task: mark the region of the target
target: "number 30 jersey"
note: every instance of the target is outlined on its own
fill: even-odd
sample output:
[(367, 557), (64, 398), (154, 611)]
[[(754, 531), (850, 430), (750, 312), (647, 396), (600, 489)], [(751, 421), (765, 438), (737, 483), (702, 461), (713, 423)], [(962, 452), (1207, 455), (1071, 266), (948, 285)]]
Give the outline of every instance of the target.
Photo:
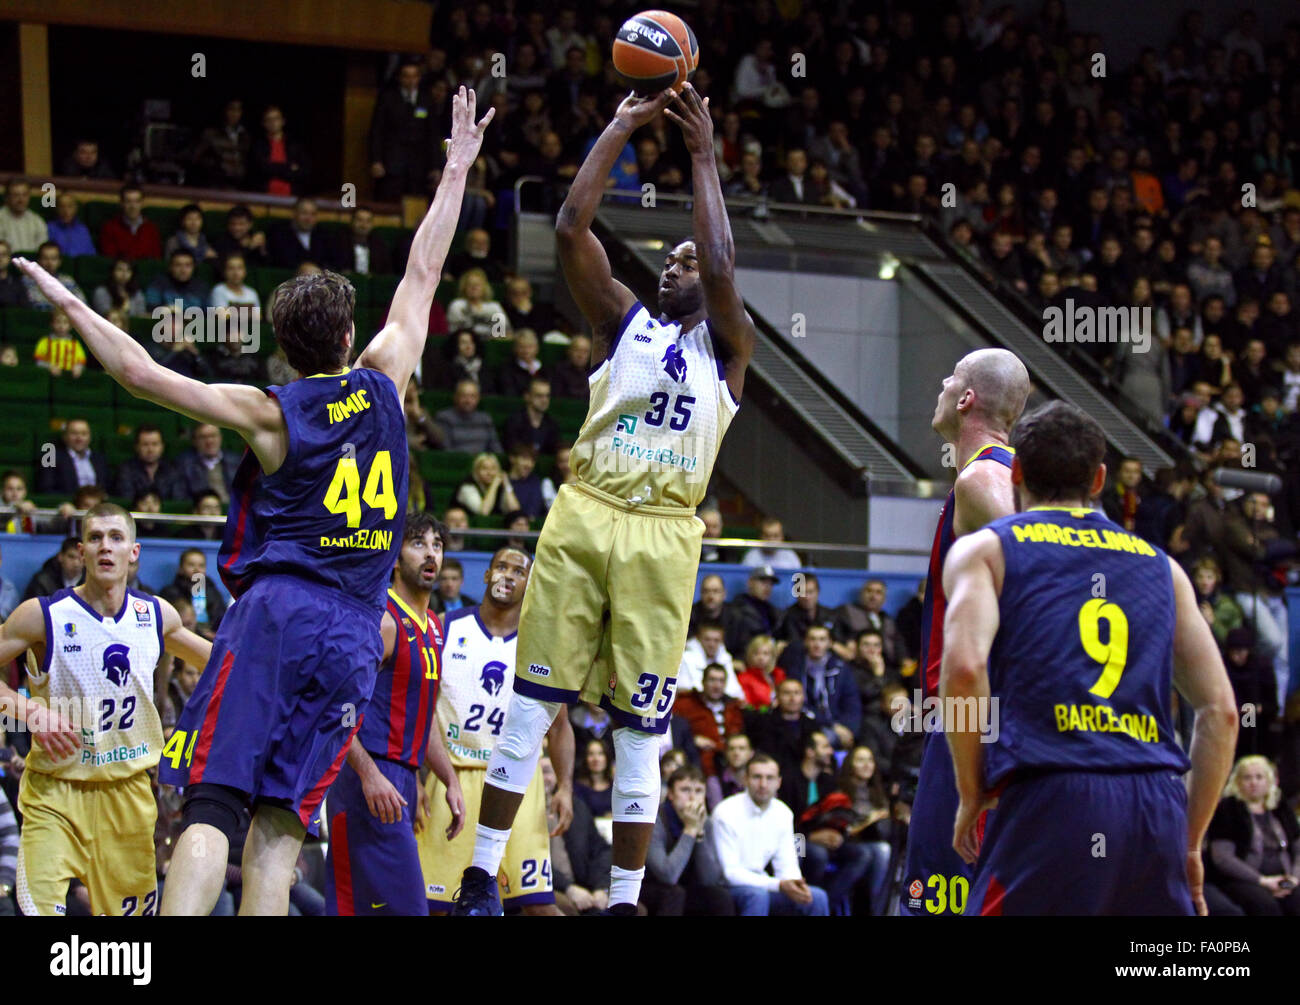
[(308, 578), (339, 590), (365, 604), (384, 609), (393, 565), (400, 547), (407, 500), (408, 454), (402, 403), (391, 379), (379, 371), (360, 367), (337, 374), (317, 374), (265, 390), (281, 404), (288, 433), (288, 451), (282, 466), (268, 476), (251, 450), (246, 450), (232, 484), (230, 509), (219, 557), (220, 576), (233, 595), (238, 598), (259, 574), (276, 573)]
[(503, 728), (512, 690), (517, 643), (517, 632), (504, 637), (491, 635), (481, 619), (478, 606), (460, 608), (448, 615), (444, 635), (441, 668), (442, 677), (436, 707), (438, 729), (445, 740), (453, 766), (460, 768), (485, 768)]
[(694, 507), (702, 503), (723, 436), (739, 407), (725, 380), (726, 349), (707, 319), (684, 333), (678, 323), (661, 324), (639, 301), (630, 308), (613, 339), (607, 357), (590, 375), (590, 409), (572, 450), (571, 461), (576, 479), (617, 497), (651, 505)]
[(1006, 569), (999, 602), (1000, 624), (988, 661), (991, 694), (996, 700), (997, 739), (986, 748), (986, 783), (992, 785), (1017, 768), (1068, 771), (1127, 772), (1164, 769), (1185, 772), (1190, 765), (1174, 736), (1170, 703), (1175, 610), (1171, 575), (1166, 554), (1094, 510), (1041, 507), (995, 520), (987, 526), (1000, 538)]

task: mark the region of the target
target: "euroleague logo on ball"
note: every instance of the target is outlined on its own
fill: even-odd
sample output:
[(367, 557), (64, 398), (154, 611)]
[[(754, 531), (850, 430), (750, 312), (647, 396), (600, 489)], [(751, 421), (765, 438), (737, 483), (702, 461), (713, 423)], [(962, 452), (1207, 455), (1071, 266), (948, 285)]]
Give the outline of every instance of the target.
[(909, 895), (914, 899), (920, 899), (924, 889), (923, 885), (919, 879), (917, 879), (912, 881), (908, 889)]
[(613, 45), (613, 61), (615, 68), (636, 93), (643, 96), (656, 93), (668, 87), (680, 90), (696, 69), (698, 58), (698, 42), (690, 27), (676, 15), (662, 10), (648, 10), (627, 19), (619, 29)]

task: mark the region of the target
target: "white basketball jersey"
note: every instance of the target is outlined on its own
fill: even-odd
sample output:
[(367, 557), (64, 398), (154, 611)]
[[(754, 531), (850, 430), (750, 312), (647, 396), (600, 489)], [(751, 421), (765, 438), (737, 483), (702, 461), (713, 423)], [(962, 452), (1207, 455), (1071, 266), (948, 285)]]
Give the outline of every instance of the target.
[(612, 343), (608, 356), (590, 377), (590, 403), (587, 417), (572, 449), (571, 464), (577, 479), (618, 497), (646, 504), (693, 507), (702, 503), (722, 439), (739, 406), (726, 383), (723, 362), (707, 319), (685, 333), (678, 323), (662, 324), (639, 302), (633, 305)]
[(162, 615), (157, 597), (127, 589), (122, 609), (115, 618), (102, 616), (70, 588), (40, 600), (45, 619), (45, 657), (39, 668), (29, 651), (29, 678), (33, 697), (41, 699), (81, 727), (82, 747), (75, 757), (55, 761), (35, 742), (26, 769), (76, 780), (107, 781), (128, 777), (159, 763), (164, 731), (153, 698), (155, 670), (163, 650)]
[(445, 631), (440, 686), (436, 709), (438, 728), (446, 742), (453, 766), (460, 768), (485, 768), (503, 728), (511, 694), (517, 644), (517, 632), (504, 637), (490, 635), (479, 615), (479, 607), (457, 609), (448, 615)]

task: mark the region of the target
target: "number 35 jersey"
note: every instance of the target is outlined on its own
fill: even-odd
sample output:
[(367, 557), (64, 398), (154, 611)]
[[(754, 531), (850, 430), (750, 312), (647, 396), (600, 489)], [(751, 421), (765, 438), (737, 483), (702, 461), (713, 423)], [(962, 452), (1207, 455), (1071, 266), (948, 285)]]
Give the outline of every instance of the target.
[(630, 308), (613, 339), (607, 357), (590, 375), (590, 408), (570, 455), (576, 479), (617, 497), (651, 505), (694, 507), (702, 503), (723, 436), (739, 407), (725, 379), (726, 350), (707, 319), (684, 333), (678, 323), (661, 324), (639, 301)]
[(29, 653), (29, 678), (32, 696), (80, 726), (81, 747), (75, 755), (55, 761), (36, 739), (26, 765), (27, 770), (66, 779), (101, 782), (127, 778), (159, 763), (164, 735), (153, 697), (154, 675), (163, 647), (161, 608), (156, 597), (128, 589), (121, 609), (114, 618), (102, 616), (71, 588), (39, 600), (45, 620), (45, 655), (39, 667)]
[(1171, 575), (1166, 554), (1093, 510), (1040, 507), (1002, 518), (987, 525), (1000, 537), (1006, 569), (999, 603), (1000, 625), (990, 654), (988, 671), (998, 727), (997, 739), (985, 749), (986, 782), (992, 786), (1016, 768), (1069, 771), (1128, 772), (1165, 769), (1184, 772), (1191, 766), (1174, 738), (1170, 703), (1175, 610)]
[(273, 474), (265, 475), (254, 452), (246, 450), (232, 483), (230, 508), (219, 558), (220, 576), (233, 595), (238, 598), (260, 574), (279, 573), (314, 580), (382, 610), (393, 565), (400, 547), (407, 500), (408, 454), (402, 401), (390, 378), (378, 371), (361, 367), (334, 374), (317, 374), (265, 390), (280, 402), (289, 436), (285, 461)]
[(504, 637), (491, 635), (481, 619), (478, 605), (449, 613), (444, 632), (441, 684), (436, 707), (437, 727), (445, 740), (453, 766), (460, 768), (485, 768), (503, 728), (512, 690), (517, 643), (517, 632)]

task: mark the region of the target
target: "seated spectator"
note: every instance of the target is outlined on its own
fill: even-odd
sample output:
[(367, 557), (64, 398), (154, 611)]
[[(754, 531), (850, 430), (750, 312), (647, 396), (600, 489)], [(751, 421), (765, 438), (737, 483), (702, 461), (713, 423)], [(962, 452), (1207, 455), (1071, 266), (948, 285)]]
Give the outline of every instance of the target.
[(743, 693), (733, 668), (734, 659), (723, 644), (724, 630), (718, 623), (702, 622), (694, 635), (688, 638), (678, 672), (678, 693), (702, 689), (705, 667), (714, 663), (721, 665), (726, 672), (725, 693), (731, 698), (741, 698)]
[[(162, 513), (162, 499), (155, 488), (148, 488), (133, 495), (129, 509), (133, 513)], [(164, 524), (142, 518), (135, 519), (137, 537), (148, 537), (163, 536), (169, 528)]]
[(699, 590), (700, 598), (692, 605), (689, 623), (689, 633), (694, 636), (703, 622), (722, 624), (726, 610), (726, 588), (722, 577), (716, 574), (708, 574), (701, 580)]
[(37, 533), (37, 523), (31, 514), (36, 508), (35, 503), (27, 498), (28, 490), (25, 478), (17, 470), (9, 469), (0, 476), (0, 499), (5, 506), (14, 508), (17, 512), (12, 516), (3, 517), (4, 523), (0, 530), (5, 533)]
[(474, 458), (471, 477), (460, 483), (453, 496), (455, 501), (466, 508), (469, 513), (479, 516), (488, 516), (496, 513), (504, 515), (520, 508), (509, 477), (502, 472), (496, 455), (484, 451)]
[(850, 664), (853, 670), (863, 708), (877, 702), (885, 687), (893, 683), (901, 683), (899, 668), (884, 659), (883, 638), (878, 629), (866, 628), (858, 635), (855, 644), (856, 653)]
[(199, 341), (186, 337), (184, 315), (182, 308), (164, 305), (156, 309), (159, 315), (154, 334), (155, 342), (158, 352), (157, 359), (163, 366), (191, 379), (205, 380), (213, 375), (212, 366), (206, 354), (199, 349)]
[(536, 472), (536, 452), (529, 443), (515, 443), (508, 450), (509, 471), (508, 476), (520, 509), (529, 519), (543, 516), (546, 510), (541, 481)]
[(195, 257), (189, 250), (177, 249), (170, 255), (167, 272), (159, 274), (150, 283), (146, 290), (146, 303), (151, 311), (161, 307), (173, 307), (178, 301), (183, 309), (197, 308), (203, 311), (208, 306), (210, 293), (208, 285), (195, 274)]
[(767, 184), (762, 177), (762, 162), (761, 149), (746, 148), (742, 154), (739, 171), (725, 185), (725, 195), (729, 198), (760, 198), (767, 193)]
[(785, 677), (785, 670), (776, 665), (776, 646), (773, 639), (766, 635), (758, 635), (750, 640), (745, 652), (745, 669), (737, 676), (744, 695), (743, 702), (754, 711), (766, 712), (772, 707), (778, 686)]
[(481, 394), (479, 385), (471, 380), (462, 380), (455, 387), (452, 407), (441, 410), (435, 414), (434, 420), (445, 435), (444, 450), (466, 453), (501, 452), (501, 445), (491, 418), (485, 413), (478, 410)]
[(584, 803), (594, 818), (612, 817), (612, 776), (609, 753), (605, 743), (598, 739), (589, 739), (582, 749), (582, 757), (575, 772), (574, 795), (576, 800)]
[[(454, 503), (448, 507), (443, 516), (443, 522), (450, 532), (469, 530), (470, 526), (468, 512), (464, 506)], [(467, 549), (466, 538), (462, 535), (454, 533), (449, 533), (444, 549), (447, 552), (459, 552)]]
[(108, 280), (92, 292), (91, 304), (100, 315), (107, 317), (110, 311), (115, 309), (124, 310), (129, 317), (142, 317), (148, 314), (145, 296), (135, 279), (135, 270), (130, 260), (123, 258), (119, 258), (114, 261)]
[[(795, 552), (787, 548), (763, 546), (750, 548), (741, 559), (741, 564), (749, 566), (768, 566), (781, 569), (797, 569), (802, 567), (803, 562)], [(766, 517), (760, 525), (760, 538), (766, 542), (770, 542), (774, 545), (785, 540), (781, 520), (775, 517)]]
[(504, 271), (500, 264), (491, 257), (491, 241), (489, 233), (481, 228), (472, 228), (465, 233), (464, 246), (462, 251), (449, 257), (444, 268), (444, 279), (453, 280), (464, 277), (468, 272), (476, 269), (482, 272), (487, 282), (501, 282), (504, 278)]
[(835, 612), (819, 603), (819, 580), (814, 573), (800, 573), (793, 588), (798, 595), (794, 603), (783, 612), (774, 638), (788, 645), (800, 641), (811, 624), (819, 624), (831, 631), (835, 622)]
[(552, 475), (542, 479), (542, 489), (544, 504), (548, 512), (558, 495), (558, 488), (565, 484), (570, 484), (577, 480), (570, 467), (571, 446), (561, 445), (556, 450)]
[(215, 356), (209, 361), (213, 376), (225, 382), (262, 385), (266, 383), (266, 370), (262, 358), (254, 351), (255, 345), (249, 341), (254, 335), (254, 322), (246, 315), (234, 314), (232, 312), (249, 309), (245, 306), (224, 308), (233, 314), (227, 320), (226, 338), (218, 346)]
[(25, 277), (12, 262), (12, 251), (8, 241), (0, 240), (0, 309), (11, 307), (25, 309), (29, 307)]
[(22, 600), (14, 583), (6, 577), (0, 576), (0, 625), (5, 621)]
[(352, 213), (349, 234), (340, 264), (344, 270), (364, 275), (389, 274), (395, 272), (392, 254), (387, 242), (374, 233), (374, 212), (366, 207), (357, 207)]
[(269, 104), (262, 116), (263, 133), (252, 140), (249, 155), (248, 184), (252, 190), (281, 196), (300, 195), (309, 189), (311, 172), (307, 149), (299, 142), (288, 137), (285, 132), (285, 118), (279, 106)]
[(157, 226), (143, 215), (143, 192), (137, 185), (127, 184), (120, 190), (121, 214), (106, 221), (100, 231), (99, 247), (101, 255), (116, 258), (124, 258), (133, 261), (143, 258), (162, 259), (162, 239)]
[(139, 576), (139, 561), (138, 557), (128, 563), (128, 576), (126, 582), (127, 588), (152, 595), (157, 595), (157, 591), (147, 584), (143, 583)]
[(1222, 646), (1225, 666), (1241, 716), (1236, 745), (1236, 758), (1272, 753), (1271, 731), (1278, 712), (1278, 706), (1273, 665), (1268, 659), (1253, 653), (1254, 633), (1248, 628), (1236, 628), (1229, 632)]
[(169, 600), (175, 597), (187, 598), (194, 610), (197, 633), (210, 640), (214, 638), (227, 607), (225, 600), (215, 581), (207, 573), (207, 563), (205, 553), (197, 548), (190, 548), (181, 553), (176, 574), (172, 583), (163, 589), (160, 595)]
[(278, 268), (297, 269), (304, 261), (311, 261), (325, 268), (332, 267), (337, 257), (326, 233), (317, 228), (318, 206), (314, 199), (302, 197), (295, 202), (292, 219), (281, 221), (270, 228), (267, 239), (269, 257), (271, 265)]
[(58, 493), (70, 495), (83, 485), (108, 485), (108, 471), (107, 462), (101, 454), (91, 449), (92, 432), (89, 424), (84, 418), (73, 418), (66, 423), (62, 436), (62, 443), (55, 448), (53, 466), (39, 465), (37, 476), (37, 491), (41, 493)]
[(444, 343), (447, 351), (451, 354), (449, 365), (441, 367), (438, 374), (438, 382), (440, 386), (453, 388), (462, 381), (468, 380), (479, 386), (481, 392), (491, 393), (494, 389), (493, 374), (485, 368), (478, 340), (470, 329), (466, 328), (453, 333)]
[[(459, 560), (452, 558), (446, 558), (441, 567), (436, 589), (432, 596), (431, 603), (435, 612), (440, 615), (476, 605), (480, 601), (462, 592), (464, 578), (463, 567)], [(464, 511), (457, 509), (462, 515)]]
[(164, 457), (165, 445), (163, 433), (158, 426), (142, 422), (135, 430), (134, 443), (134, 456), (118, 465), (112, 484), (112, 494), (126, 498), (132, 498), (145, 491), (156, 490), (163, 494), (162, 489), (174, 476), (174, 465)]
[(269, 264), (265, 233), (253, 230), (253, 215), (246, 205), (236, 205), (227, 212), (226, 221), (226, 230), (213, 241), (213, 246), (221, 258), (237, 253), (242, 254), (248, 266), (261, 267)]
[(512, 341), (512, 357), (496, 374), (493, 383), (497, 393), (507, 396), (522, 396), (534, 380), (545, 380), (549, 385), (549, 375), (538, 359), (539, 343), (535, 332), (529, 329), (521, 329), (515, 332)]
[(198, 262), (218, 258), (218, 252), (210, 246), (203, 232), (203, 212), (197, 204), (192, 203), (184, 206), (179, 210), (177, 231), (168, 238), (164, 246), (164, 257), (170, 259), (175, 250), (188, 250)]
[(754, 568), (748, 576), (746, 592), (729, 603), (724, 620), (725, 640), (728, 649), (737, 652), (744, 652), (750, 639), (757, 634), (774, 635), (781, 616), (770, 600), (777, 577), (770, 564)]
[(861, 700), (853, 671), (840, 657), (830, 651), (830, 632), (822, 626), (814, 624), (808, 628), (804, 638), (804, 652), (787, 661), (787, 677), (802, 681), (809, 698), (809, 705), (819, 727), (825, 730), (833, 748), (847, 750), (852, 746), (861, 721)]
[(81, 538), (81, 519), (76, 513), (86, 511), (107, 500), (107, 490), (99, 485), (83, 485), (76, 489), (71, 501), (61, 503), (58, 508), (58, 516), (50, 521), (49, 531), (67, 536)]
[(1208, 848), (1207, 876), (1226, 896), (1252, 916), (1300, 916), (1300, 869), (1294, 850), (1300, 838), (1300, 823), (1281, 799), (1275, 768), (1265, 757), (1244, 757), (1235, 764), (1222, 800), (1207, 831)]
[(119, 177), (107, 160), (100, 155), (99, 145), (97, 141), (89, 138), (82, 138), (77, 141), (71, 154), (63, 160), (60, 174), (81, 179), (114, 179)]
[(17, 367), (21, 365), (17, 349), (14, 345), (6, 342), (0, 342), (0, 367)]
[(176, 459), (176, 471), (169, 487), (162, 486), (170, 499), (192, 499), (207, 489), (216, 492), (224, 505), (229, 505), (231, 484), (241, 457), (233, 451), (223, 449), (221, 430), (215, 425), (200, 423), (194, 427), (191, 436), (192, 447)]
[(260, 323), (261, 311), (259, 294), (245, 283), (247, 276), (247, 263), (242, 253), (232, 253), (225, 258), (221, 266), (223, 281), (212, 288), (210, 299), (211, 306), (221, 308), (244, 308), (242, 316), (246, 318), (246, 325), (251, 331), (251, 326)]
[(445, 434), (432, 419), (424, 408), (419, 396), (419, 391), (417, 382), (413, 379), (408, 382), (404, 396), (403, 410), (405, 415), (408, 444), (412, 451), (421, 450), (433, 447), (441, 447), (445, 441)]
[(732, 916), (734, 908), (717, 855), (706, 800), (705, 778), (698, 768), (687, 766), (675, 770), (666, 784), (666, 798), (659, 810), (650, 840), (640, 898), (653, 916)]
[(49, 240), (46, 221), (37, 213), (29, 208), (30, 196), (30, 186), (25, 178), (11, 178), (6, 185), (5, 205), (0, 208), (0, 238), (15, 251), (28, 252), (38, 248)]
[(706, 778), (706, 801), (710, 814), (723, 799), (745, 790), (745, 767), (754, 754), (754, 749), (747, 735), (742, 733), (731, 735), (725, 738), (722, 756), (722, 761), (716, 774)]
[(1229, 633), (1243, 626), (1243, 610), (1231, 595), (1222, 589), (1222, 573), (1218, 562), (1211, 556), (1204, 556), (1196, 562), (1192, 569), (1192, 579), (1200, 609), (1220, 646), (1225, 646)]
[[(550, 305), (534, 303), (531, 283), (526, 277), (515, 276), (505, 282), (506, 294), (505, 310), (509, 321), (513, 329), (527, 328), (544, 335), (556, 327), (556, 315)], [(582, 386), (586, 388), (585, 362), (582, 374)], [(585, 396), (585, 389), (583, 395), (561, 395), (564, 396)], [(588, 339), (588, 351), (590, 344)]]
[[(84, 303), (87, 298), (76, 281), (70, 274), (61, 271), (62, 258), (58, 245), (48, 240), (39, 247), (36, 257), (39, 264), (65, 287)], [(24, 277), (27, 298), (30, 308), (44, 310), (52, 310), (53, 306), (30, 277)]]
[(777, 685), (775, 705), (768, 712), (747, 714), (747, 732), (756, 750), (775, 756), (784, 771), (797, 769), (808, 736), (818, 727), (814, 716), (805, 706), (805, 690), (802, 682), (788, 676)]
[(552, 387), (556, 396), (561, 398), (587, 400), (589, 396), (588, 376), (591, 360), (591, 340), (585, 335), (574, 335), (571, 340), (567, 349), (565, 359), (556, 364), (551, 374)]
[(221, 125), (204, 127), (192, 156), (199, 184), (210, 187), (240, 189), (245, 186), (252, 137), (242, 122), (243, 104), (239, 99), (231, 99), (224, 104)]
[(792, 914), (826, 916), (829, 912), (826, 892), (807, 883), (802, 876), (795, 847), (793, 813), (775, 796), (781, 784), (781, 773), (774, 758), (761, 753), (752, 758), (746, 768), (746, 791), (722, 800), (713, 813), (714, 845), (738, 914), (742, 916), (766, 916), (770, 914)]
[[(607, 909), (612, 850), (596, 828), (591, 811), (582, 800), (573, 800), (573, 820), (561, 836), (552, 836), (550, 848), (554, 889), (558, 906), (567, 913), (595, 913)], [(540, 762), (548, 810), (557, 787), (557, 780), (549, 757), (541, 757)], [(553, 834), (558, 830), (557, 821), (547, 817)]]
[[(195, 498), (192, 513), (196, 515), (221, 517), (224, 522), (225, 515), (223, 504), (217, 493), (209, 489), (198, 494)], [(223, 537), (225, 523), (204, 523), (184, 529), (182, 536), (220, 541)]]
[(701, 764), (706, 775), (717, 774), (716, 752), (722, 748), (724, 736), (744, 731), (744, 724), (739, 701), (724, 694), (727, 678), (727, 668), (718, 663), (711, 663), (703, 670), (703, 684), (700, 689), (679, 693), (674, 704), (673, 714), (685, 720), (689, 724), (693, 740), (700, 753)]
[(853, 815), (844, 835), (847, 841), (859, 843), (867, 849), (870, 864), (866, 876), (870, 911), (873, 916), (884, 915), (889, 890), (892, 826), (890, 803), (872, 749), (867, 746), (857, 746), (845, 758), (838, 776), (837, 790), (849, 798)]
[(486, 273), (482, 268), (470, 268), (459, 277), (458, 284), (458, 295), (449, 305), (447, 311), (447, 324), (452, 331), (464, 328), (472, 330), (477, 338), (505, 337), (511, 332), (509, 321), (502, 305), (491, 298), (491, 291)]
[(84, 563), (80, 549), (80, 538), (69, 536), (63, 540), (57, 553), (46, 561), (29, 582), (23, 596), (24, 600), (39, 597), (51, 596), (61, 590), (73, 587), (82, 581), (84, 572)]
[(518, 443), (528, 443), (539, 454), (554, 454), (558, 448), (560, 440), (559, 424), (548, 413), (551, 397), (550, 381), (537, 376), (529, 381), (523, 395), (524, 407), (507, 418), (503, 425), (503, 436), (507, 449)]
[(859, 591), (857, 600), (848, 602), (837, 609), (835, 626), (833, 634), (837, 644), (834, 650), (845, 659), (852, 659), (847, 647), (864, 629), (872, 628), (881, 634), (886, 662), (897, 665), (908, 656), (909, 651), (902, 639), (894, 619), (884, 611), (887, 594), (886, 582), (878, 579), (867, 580)]
[(1103, 508), (1109, 518), (1129, 531), (1134, 531), (1137, 513), (1143, 492), (1143, 476), (1141, 460), (1135, 457), (1126, 457), (1121, 461), (1114, 483), (1102, 496)]
[[(863, 844), (847, 841), (845, 832), (851, 820), (851, 812), (846, 812), (847, 797), (837, 793), (834, 754), (826, 735), (820, 730), (813, 732), (806, 743), (797, 771), (783, 772), (779, 797), (789, 807), (794, 817), (796, 830), (805, 837), (804, 869), (810, 882), (825, 889), (831, 912), (837, 915), (851, 915), (854, 889), (867, 874), (871, 865), (871, 853)], [(833, 863), (836, 870), (826, 883), (828, 867)]]
[[(515, 510), (505, 514), (503, 518), (504, 529), (508, 531), (528, 533), (533, 529), (528, 515), (521, 510)], [(532, 554), (534, 541), (527, 538), (511, 536), (505, 539), (504, 546), (516, 549), (530, 555)]]
[(52, 378), (68, 374), (76, 379), (84, 372), (87, 359), (84, 347), (72, 329), (70, 318), (61, 310), (53, 310), (51, 317), (50, 332), (38, 341), (34, 351), (33, 360), (37, 366), (49, 371)]
[(49, 239), (58, 245), (64, 258), (97, 254), (92, 237), (84, 222), (78, 219), (79, 204), (75, 196), (70, 193), (62, 192), (56, 198), (56, 219), (47, 225)]

